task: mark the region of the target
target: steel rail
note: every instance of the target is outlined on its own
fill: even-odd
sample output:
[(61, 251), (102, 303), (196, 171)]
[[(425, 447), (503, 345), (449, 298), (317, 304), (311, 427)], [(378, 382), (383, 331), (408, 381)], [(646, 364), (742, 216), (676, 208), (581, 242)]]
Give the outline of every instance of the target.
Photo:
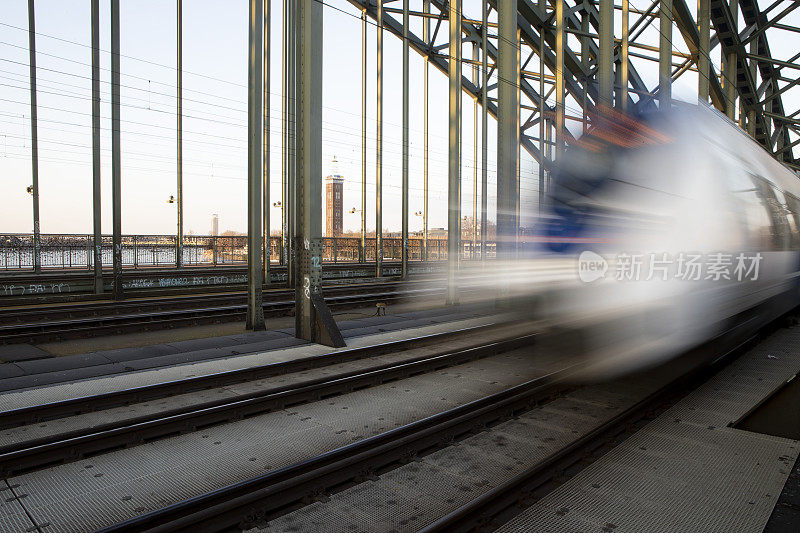
[[(589, 456), (602, 446), (644, 418), (660, 404), (666, 401), (671, 405), (754, 344), (761, 334), (749, 329), (751, 320), (737, 326), (698, 349), (690, 351), (689, 354), (705, 353), (704, 362), (694, 366), (687, 372), (679, 375), (622, 412), (577, 438), (545, 459), (455, 510), (420, 530), (425, 533), (473, 531), (485, 529), (496, 529), (490, 525), (492, 520), (518, 504), (525, 497), (559, 476), (571, 466)], [(712, 345), (722, 339), (726, 344), (725, 348), (714, 353)], [(725, 341), (724, 336), (735, 336)]]
[[(9, 324), (22, 325), (24, 320), (31, 320), (52, 315), (74, 317), (83, 316), (94, 316), (98, 313), (136, 312), (144, 309), (156, 311), (174, 306), (180, 308), (193, 304), (199, 304), (203, 307), (207, 307), (210, 301), (222, 300), (237, 303), (246, 299), (246, 292), (231, 289), (224, 291), (162, 296), (133, 298), (116, 302), (111, 300), (100, 300), (69, 302), (48, 302), (45, 308), (42, 304), (24, 305), (11, 305), (1, 308), (0, 325)], [(365, 280), (355, 280), (351, 283), (341, 284), (332, 284), (326, 287), (326, 293), (333, 294), (350, 291), (354, 288), (360, 289), (376, 287), (397, 287), (402, 285), (400, 281), (385, 281), (377, 282)], [(288, 289), (267, 289), (264, 297), (281, 297), (290, 296)], [(416, 278), (405, 283), (406, 287), (417, 282), (428, 280)]]
[[(198, 306), (197, 309), (206, 309), (225, 305), (235, 307), (244, 297), (242, 292), (234, 293), (217, 293), (161, 298), (150, 298), (134, 301), (87, 303), (42, 307), (27, 307), (20, 309), (6, 308), (0, 322), (0, 330), (24, 327), (33, 327), (40, 325), (42, 316), (46, 321), (48, 316), (57, 316), (75, 320), (85, 316), (97, 320), (99, 313), (109, 316), (131, 317), (145, 313), (153, 313), (173, 308), (187, 310), (187, 306), (194, 304)], [(363, 290), (367, 287), (375, 287), (370, 284), (360, 284), (356, 286), (332, 287), (329, 292), (351, 292), (354, 287)], [(289, 291), (283, 289), (268, 293), (278, 301), (287, 299)], [(399, 284), (381, 284), (382, 287), (395, 287)]]
[[(133, 298), (166, 296), (171, 297), (177, 294), (196, 294), (201, 291), (206, 293), (211, 292), (244, 290), (245, 281), (236, 281), (235, 276), (243, 280), (247, 271), (239, 265), (213, 268), (195, 267), (167, 270), (158, 267), (126, 271), (122, 273), (123, 284)], [(14, 273), (0, 270), (2, 281), (0, 287), (0, 306), (7, 307), (42, 304), (55, 304), (94, 301), (112, 301), (108, 294), (98, 295), (93, 292), (93, 278), (91, 273), (67, 271), (47, 271), (35, 276), (32, 272)], [(374, 269), (363, 263), (341, 263), (325, 264), (324, 271), (332, 275), (324, 279), (324, 286), (335, 285), (339, 282), (348, 280), (364, 283), (374, 279)], [(438, 271), (444, 272), (446, 261), (421, 263), (414, 260), (410, 268), (414, 279), (425, 277)], [(273, 265), (271, 269), (272, 274), (272, 286), (265, 284), (264, 290), (272, 290), (279, 280), (285, 280), (286, 272), (285, 267)], [(197, 279), (201, 282), (207, 278), (235, 278), (229, 281), (192, 284), (188, 280)], [(399, 272), (401, 264), (393, 261), (384, 263), (384, 268)], [(393, 274), (385, 277), (390, 280), (399, 279)], [(69, 286), (70, 290), (64, 290), (62, 286)]]
[[(400, 461), (404, 461), (477, 429), (531, 408), (534, 404), (554, 395), (567, 386), (567, 380), (580, 374), (580, 369), (574, 365), (506, 390), (378, 435), (356, 442), (284, 468), (198, 496), (108, 527), (101, 531), (219, 531), (238, 526), (246, 528), (271, 517), (291, 510), (314, 496), (332, 490), (354, 480), (359, 480)], [(725, 363), (753, 340), (769, 321), (763, 314), (742, 321), (731, 329), (700, 347), (685, 354), (677, 371), (665, 379), (669, 384), (647, 397), (652, 401), (662, 392), (669, 392), (677, 385), (692, 380), (696, 371), (707, 371)], [(652, 402), (636, 402), (640, 411), (648, 409)], [(555, 459), (565, 458), (572, 452), (568, 449), (561, 452)], [(699, 349), (706, 357), (699, 363), (696, 357)], [(583, 442), (591, 443), (593, 439), (587, 436)], [(617, 417), (617, 425), (627, 422)]]
[(306, 498), (361, 477), (386, 466), (447, 442), (462, 435), (554, 397), (566, 387), (565, 380), (572, 374), (572, 366), (488, 396), (394, 429), (327, 452), (313, 458), (140, 516), (102, 529), (103, 532), (150, 531), (219, 531), (240, 525), (250, 526), (258, 519), (301, 502)]
[(228, 398), (208, 401), (193, 405), (108, 423), (31, 440), (19, 444), (0, 447), (0, 476), (7, 477), (54, 464), (77, 460), (83, 457), (179, 434), (194, 431), (198, 428), (229, 422), (303, 403), (311, 402), (423, 373), (429, 372), (491, 356), (530, 344), (535, 334), (520, 335), (516, 334), (508, 338), (486, 342), (472, 347), (455, 350), (444, 348), (437, 353), (418, 356), (399, 362), (387, 363), (366, 369), (361, 369), (284, 386), (269, 388)]
[(264, 364), (242, 369), (230, 370), (154, 384), (132, 387), (110, 392), (85, 396), (0, 412), (0, 428), (4, 429), (90, 412), (182, 394), (226, 386), (338, 364), (386, 354), (431, 346), (473, 334), (483, 334), (497, 328), (497, 324), (492, 323), (377, 344), (364, 347), (342, 349), (318, 355), (308, 356), (292, 360)]
[[(91, 313), (95, 310), (115, 310), (116, 306), (100, 306), (88, 309), (89, 317), (35, 321), (27, 323), (0, 323), (0, 344), (61, 339), (112, 333), (117, 334), (123, 331), (142, 331), (217, 321), (231, 321), (242, 319), (246, 313), (246, 303), (230, 303), (231, 296), (220, 297), (223, 302), (216, 305), (159, 311), (151, 309), (143, 312), (100, 316)], [(417, 295), (431, 296), (442, 292), (441, 288), (431, 287), (420, 289), (401, 289), (399, 283), (379, 283), (366, 286), (374, 290), (365, 293), (365, 285), (351, 285), (328, 291), (338, 293), (325, 297), (328, 305), (336, 308), (396, 300)], [(264, 313), (272, 316), (285, 314), (294, 310), (295, 302), (287, 289), (273, 294), (273, 298), (263, 302)], [(52, 314), (52, 310), (43, 309), (42, 314)]]

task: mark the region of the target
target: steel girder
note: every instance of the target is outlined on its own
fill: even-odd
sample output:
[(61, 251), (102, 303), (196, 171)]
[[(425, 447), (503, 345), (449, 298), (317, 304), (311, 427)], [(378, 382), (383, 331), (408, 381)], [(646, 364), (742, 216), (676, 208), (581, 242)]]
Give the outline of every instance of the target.
[[(710, 15), (721, 45), (725, 54), (735, 54), (736, 60), (736, 78), (734, 82), (742, 104), (748, 108), (753, 108), (758, 104), (757, 88), (747, 61), (747, 53), (737, 30), (737, 25), (728, 3), (722, 0), (710, 0)], [(757, 113), (756, 122), (755, 138), (760, 143), (771, 150), (767, 128), (766, 119), (762, 113)]]
[[(711, 0), (711, 20), (716, 31), (711, 37), (710, 50), (720, 43), (725, 54), (735, 53), (737, 60), (736, 88), (744, 109), (755, 109), (755, 139), (774, 153), (774, 139), (782, 135), (786, 162), (796, 162), (792, 148), (798, 144), (790, 142), (788, 128), (793, 126), (794, 121), (786, 116), (777, 83), (780, 78), (779, 69), (770, 61), (754, 59), (763, 82), (760, 88), (748, 65), (748, 55), (745, 49), (748, 36), (762, 28), (761, 35), (756, 37), (758, 56), (772, 58), (764, 29), (769, 25), (765, 16), (759, 11), (756, 0), (739, 0), (739, 5), (747, 26), (741, 34), (735, 31), (728, 3), (722, 0)], [(546, 42), (543, 60), (549, 71), (554, 72), (556, 64), (555, 47), (555, 29), (552, 13), (543, 11), (536, 0), (518, 0), (518, 24), (522, 41), (538, 54), (540, 38)], [(597, 85), (594, 79), (596, 71), (595, 62), (582, 63), (575, 51), (566, 48), (564, 58), (564, 88), (577, 102), (581, 103), (584, 93), (593, 106), (597, 101)], [(696, 22), (685, 0), (673, 0), (673, 19), (693, 58), (686, 60), (697, 63), (699, 36)], [(411, 49), (428, 58), (429, 62), (444, 74), (448, 73), (448, 58), (443, 52), (448, 44), (434, 45), (436, 31), (430, 44), (409, 31), (408, 38)], [(591, 28), (599, 30), (599, 12), (595, 3), (576, 0), (576, 4), (565, 10), (565, 27), (576, 32), (582, 27), (579, 13), (585, 11)], [(637, 104), (640, 107), (649, 105), (656, 90), (650, 91), (636, 70), (633, 59), (628, 60), (629, 77), (627, 81), (632, 92), (641, 94)], [(546, 118), (554, 115), (555, 109), (542, 100), (542, 96), (524, 76), (520, 76), (521, 93), (541, 110)], [(722, 111), (726, 111), (726, 101), (722, 86), (711, 66), (709, 74), (709, 90), (711, 103)], [(462, 41), (482, 44), (481, 25), (463, 21), (462, 26)], [(462, 75), (462, 89), (473, 98), (480, 99), (483, 92), (493, 90), (495, 84), (484, 87)], [(522, 134), (520, 142), (523, 148), (546, 167), (550, 163), (530, 137)], [(399, 37), (403, 36), (402, 22), (384, 13), (384, 29)], [(370, 0), (347, 0), (375, 20), (377, 7)], [(440, 11), (439, 24), (447, 18), (447, 0), (431, 0), (431, 6)], [(491, 70), (497, 57), (497, 48), (489, 41), (486, 48)], [(770, 107), (765, 109), (765, 102), (761, 97), (764, 87), (771, 85), (778, 94), (766, 100)], [(598, 48), (595, 35), (588, 39), (588, 53), (597, 58)], [(497, 118), (497, 103), (489, 97), (486, 104), (489, 114)], [(769, 116), (779, 126), (770, 137)], [(531, 118), (523, 122), (523, 129), (538, 121)], [(615, 64), (620, 58), (619, 47), (615, 47), (614, 58)], [(496, 9), (496, 0), (488, 0), (489, 9)], [(679, 69), (673, 76), (682, 74), (687, 69)]]
[[(555, 32), (551, 17), (540, 9), (532, 0), (518, 0), (518, 24), (522, 40), (538, 52), (541, 28), (545, 27), (544, 36), (545, 46), (544, 62), (548, 69), (555, 72), (556, 58), (553, 48), (555, 44)], [(596, 103), (597, 85), (591, 82), (594, 72), (583, 68), (580, 59), (574, 51), (566, 49), (564, 61), (564, 84), (566, 92), (579, 102), (585, 92)], [(428, 58), (429, 62), (444, 74), (448, 72), (448, 57), (438, 52), (447, 45), (431, 45), (410, 31), (408, 37), (411, 49)], [(523, 75), (521, 81), (521, 92), (548, 115), (555, 114), (554, 108), (542, 102), (541, 96)], [(462, 22), (463, 42), (482, 43), (481, 30), (479, 25)], [(520, 141), (524, 149), (542, 164), (549, 165), (547, 158), (542, 156), (538, 147), (524, 134)], [(492, 86), (481, 88), (466, 76), (462, 76), (462, 89), (473, 98), (480, 98), (482, 90), (490, 90)], [(402, 22), (384, 13), (383, 28), (398, 37), (403, 35)], [(369, 0), (348, 0), (352, 5), (366, 12), (369, 17), (376, 21), (376, 5)], [(629, 81), (634, 90), (645, 92), (647, 88), (636, 71), (633, 63), (629, 61)], [(580, 29), (580, 21), (574, 10), (569, 10), (564, 20), (569, 28)], [(431, 5), (441, 13), (438, 23), (446, 19), (447, 2), (442, 0), (431, 0)], [(587, 4), (591, 25), (596, 28), (599, 24), (599, 14), (593, 5)], [(497, 57), (497, 48), (489, 41), (486, 47), (487, 53), (493, 63)], [(488, 113), (497, 118), (497, 104), (489, 99), (487, 103)], [(598, 45), (590, 40), (590, 53), (597, 55)], [(496, 10), (496, 1), (490, 0), (489, 5)]]
[[(447, 76), (449, 70), (448, 56), (437, 52), (437, 47), (430, 46), (425, 41), (415, 34), (409, 31), (407, 35), (410, 48), (422, 56), (426, 56), (430, 64)], [(403, 34), (403, 23), (384, 13), (383, 20), (383, 28), (401, 39)], [(367, 0), (347, 0), (359, 10), (365, 10), (368, 16), (377, 21), (376, 10), (376, 5)], [(474, 98), (480, 98), (482, 88), (470, 80), (468, 76), (462, 75), (462, 90)], [(521, 138), (521, 146), (538, 161), (544, 161), (537, 146), (529, 138)], [(467, 39), (481, 43), (480, 30), (470, 23), (462, 23), (462, 29), (467, 35)], [(535, 102), (539, 102), (539, 96), (530, 84), (523, 82), (521, 91)], [(445, 2), (434, 0), (430, 3), (442, 12), (441, 20), (446, 20)], [(489, 114), (495, 118), (497, 117), (497, 104), (487, 99), (487, 107)], [(491, 43), (487, 43), (487, 54), (496, 62), (497, 50)]]
[[(520, 0), (518, 4), (519, 16), (519, 25), (523, 35), (523, 39), (531, 43), (539, 43), (539, 38), (537, 28), (546, 27), (544, 38), (548, 46), (545, 50), (545, 63), (552, 71), (555, 67), (556, 57), (553, 49), (555, 45), (555, 29), (551, 21), (551, 17), (540, 10), (533, 0)], [(564, 61), (565, 70), (564, 74), (566, 91), (579, 103), (585, 89), (587, 94), (596, 105), (598, 91), (597, 84), (593, 80), (596, 74), (596, 69), (585, 69), (577, 55), (571, 49), (566, 49)], [(647, 88), (635, 68), (634, 64), (629, 59), (629, 83), (635, 91), (646, 92)], [(565, 24), (569, 29), (578, 30), (582, 27), (577, 14), (578, 10), (570, 9), (565, 16)], [(594, 4), (586, 3), (585, 7), (589, 16), (590, 27), (599, 30), (599, 12)], [(599, 48), (593, 39), (588, 39), (589, 52), (597, 58)], [(620, 54), (619, 50), (615, 50), (613, 61), (618, 61)]]
[[(772, 58), (772, 56), (767, 38), (766, 29), (769, 24), (766, 17), (758, 8), (757, 0), (739, 0), (739, 8), (748, 27), (752, 27), (754, 31), (763, 31), (756, 39), (757, 56)], [(774, 91), (778, 90), (776, 81), (779, 74), (771, 62), (755, 60), (760, 74), (763, 80), (770, 80)], [(785, 117), (786, 115), (781, 95), (770, 100), (771, 106), (770, 112)], [(788, 132), (784, 129), (779, 135), (784, 136), (784, 146), (789, 146)], [(794, 163), (798, 162), (790, 149), (787, 162)], [(766, 109), (759, 109), (758, 115), (765, 117)], [(772, 151), (772, 146), (767, 146), (768, 150)], [(797, 3), (790, 7), (797, 8)]]
[[(782, 89), (777, 85), (778, 80), (787, 81), (780, 76), (780, 67), (776, 68), (776, 64), (785, 63), (773, 60), (766, 32), (767, 28), (773, 26), (776, 18), (781, 18), (797, 7), (797, 3), (792, 4), (770, 22), (760, 10), (756, 0), (739, 0), (739, 8), (746, 25), (742, 31), (738, 31), (728, 2), (721, 0), (711, 0), (711, 19), (716, 30), (716, 35), (723, 48), (723, 53), (736, 55), (736, 88), (742, 108), (752, 111), (755, 121), (754, 138), (775, 156), (782, 155), (784, 162), (796, 169), (800, 169), (792, 149), (798, 144), (791, 142), (788, 130), (794, 122), (786, 113), (781, 95), (799, 82), (792, 81)], [(754, 41), (756, 54), (749, 54), (745, 47), (750, 41)], [(751, 62), (755, 62), (756, 67), (763, 83), (758, 83)], [(769, 87), (773, 93), (764, 98), (764, 94)], [(770, 131), (770, 119), (775, 129)], [(782, 142), (775, 146), (777, 140)]]
[[(673, 16), (676, 24), (683, 37), (685, 42), (696, 63), (699, 52), (699, 35), (697, 24), (688, 7), (685, 0), (673, 0)], [(708, 73), (709, 83), (709, 90), (712, 104), (718, 109), (725, 113), (726, 105), (723, 90), (719, 80), (713, 72), (713, 67), (710, 66), (710, 72)], [(718, 35), (714, 35), (711, 39), (709, 51), (713, 49), (719, 41)]]
[[(550, 70), (554, 71), (556, 66), (555, 43), (555, 28), (551, 21), (551, 18), (544, 13), (530, 0), (518, 0), (518, 24), (522, 35), (522, 39), (532, 46), (537, 45), (540, 40), (539, 29), (545, 26), (544, 39), (546, 44), (544, 62)], [(582, 96), (584, 87), (581, 81), (588, 79), (588, 74), (584, 69), (578, 56), (571, 50), (565, 48), (564, 67), (565, 65), (564, 78), (566, 91), (579, 101)], [(580, 28), (580, 24), (573, 12), (565, 16), (568, 26), (575, 28)], [(594, 99), (597, 94), (597, 89), (590, 83), (587, 87), (588, 93)]]
[[(648, 89), (636, 70), (635, 66), (630, 58), (628, 61), (628, 80), (629, 84), (634, 91), (640, 93), (648, 92)], [(590, 27), (594, 28), (599, 31), (599, 11), (593, 3), (587, 3), (585, 6), (589, 15)], [(596, 58), (599, 48), (593, 39), (589, 39), (589, 49)], [(616, 63), (620, 60), (621, 50), (616, 45), (612, 62)], [(591, 76), (593, 72), (585, 73)], [(633, 104), (632, 99), (629, 98), (629, 102)], [(593, 87), (594, 83), (588, 86)], [(640, 100), (644, 99), (640, 95)], [(573, 18), (576, 16), (573, 13)]]

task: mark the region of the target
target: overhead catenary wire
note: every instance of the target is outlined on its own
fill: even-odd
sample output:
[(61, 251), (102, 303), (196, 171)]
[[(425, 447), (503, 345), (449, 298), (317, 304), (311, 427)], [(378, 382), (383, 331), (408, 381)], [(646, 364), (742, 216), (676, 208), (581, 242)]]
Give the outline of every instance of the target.
[[(358, 19), (358, 17), (349, 13), (344, 12), (343, 10), (319, 0), (315, 0), (320, 3), (330, 8), (335, 9), (344, 13)], [(360, 136), (360, 131), (357, 133), (351, 133), (347, 131), (337, 130), (325, 130), (341, 134), (348, 135), (356, 135)], [(242, 127), (242, 125), (232, 123), (223, 121), (217, 121), (217, 123), (222, 124), (238, 127)], [(243, 142), (243, 140), (233, 138), (229, 137), (219, 136), (220, 139), (224, 140), (226, 139), (237, 142)], [(141, 125), (147, 127), (162, 127), (160, 126), (151, 124), (132, 122), (132, 124)], [(194, 117), (206, 121), (214, 122), (213, 119), (209, 119), (206, 117)], [(246, 111), (238, 109), (231, 107), (226, 108), (238, 112), (244, 112)], [(207, 102), (197, 101), (204, 105), (216, 105), (210, 102)], [(131, 105), (129, 105), (130, 108), (137, 109), (143, 109), (142, 107)], [(568, 109), (580, 110), (582, 108), (571, 107), (573, 106), (567, 106)], [(150, 109), (153, 111), (167, 113), (167, 111), (156, 109)], [(142, 91), (146, 90), (136, 87), (131, 87), (133, 90)], [(141, 132), (130, 132), (128, 133), (143, 135)], [(349, 113), (348, 111), (342, 110), (335, 110), (338, 112)], [(147, 63), (158, 64), (154, 62), (150, 62), (146, 60), (141, 60)], [(161, 95), (168, 96), (173, 96), (166, 93), (160, 93)], [(377, 27), (377, 25), (371, 21), (369, 21), (370, 24)], [(464, 165), (465, 168), (472, 168), (468, 165)], [(438, 151), (433, 150), (432, 149), (431, 154)], [(235, 85), (244, 86), (244, 85), (232, 83)], [(197, 134), (203, 135), (202, 131)], [(165, 136), (162, 138), (171, 138), (166, 136)], [(392, 153), (389, 149), (388, 153)], [(74, 96), (79, 97), (78, 94)], [(437, 152), (439, 153), (446, 153), (444, 152)], [(67, 96), (65, 95), (58, 95), (61, 96)], [(69, 72), (64, 74), (70, 74)], [(214, 77), (208, 77), (212, 79)], [(145, 79), (144, 77), (139, 79)], [(50, 94), (56, 94), (55, 92)], [(375, 140), (372, 137), (371, 140)], [(224, 79), (220, 81), (225, 81)], [(154, 92), (153, 94), (158, 94)], [(191, 133), (190, 131), (186, 133)], [(344, 144), (343, 142), (339, 144)], [(355, 131), (355, 128), (352, 129)], [(88, 77), (85, 79), (89, 79)], [(217, 95), (210, 95), (213, 96)], [(138, 59), (139, 58), (133, 58)], [(441, 137), (444, 138), (444, 136)]]

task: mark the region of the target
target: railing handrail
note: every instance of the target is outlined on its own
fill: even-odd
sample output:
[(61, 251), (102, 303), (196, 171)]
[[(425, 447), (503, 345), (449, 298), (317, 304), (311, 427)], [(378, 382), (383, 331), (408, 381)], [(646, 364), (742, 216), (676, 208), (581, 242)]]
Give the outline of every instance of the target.
[[(248, 235), (217, 235), (185, 234), (183, 239), (190, 238), (246, 238)], [(89, 237), (93, 238), (93, 234), (89, 233), (48, 233), (42, 232), (39, 236), (76, 237)], [(139, 233), (135, 234), (123, 234), (122, 237), (131, 237), (142, 236), (155, 237), (176, 238), (176, 235), (172, 234), (146, 233)], [(0, 237), (11, 236), (18, 236), (33, 237), (33, 233), (7, 232), (0, 233)], [(333, 237), (323, 235), (322, 239), (345, 239), (360, 240), (361, 236), (343, 236)], [(446, 237), (439, 238), (429, 237), (427, 241), (447, 241)], [(424, 240), (424, 238), (410, 235), (408, 240)], [(390, 239), (401, 240), (401, 237), (390, 237), (384, 236), (383, 240)], [(281, 239), (281, 235), (271, 235), (269, 239)], [(111, 239), (113, 235), (104, 233), (101, 237)], [(375, 236), (367, 236), (366, 239), (375, 239)]]
[[(185, 266), (214, 265), (237, 265), (246, 264), (247, 237), (243, 235), (184, 235), (181, 264)], [(90, 234), (66, 233), (62, 234), (42, 233), (40, 242), (39, 262), (46, 270), (67, 269), (92, 269), (94, 260), (94, 237)], [(153, 234), (128, 234), (122, 236), (122, 255), (124, 268), (133, 270), (144, 267), (177, 265), (177, 235)], [(323, 251), (322, 260), (327, 263), (364, 261), (375, 262), (377, 237), (367, 236), (363, 250), (361, 236), (339, 236), (335, 237), (322, 237)], [(0, 235), (0, 271), (23, 271), (33, 269), (35, 252), (32, 233), (6, 233)], [(426, 247), (424, 237), (409, 236), (409, 261), (445, 260), (447, 256), (447, 238), (428, 238)], [(389, 260), (400, 260), (402, 255), (402, 239), (398, 237), (383, 237), (383, 258)], [(282, 236), (272, 235), (269, 239), (270, 264), (283, 264), (286, 255)], [(112, 265), (112, 235), (103, 235), (99, 244), (103, 265)], [(471, 240), (463, 239), (459, 250), (467, 258), (477, 258), (479, 248), (472, 246)], [(495, 243), (490, 241), (487, 245), (487, 258), (494, 255)]]

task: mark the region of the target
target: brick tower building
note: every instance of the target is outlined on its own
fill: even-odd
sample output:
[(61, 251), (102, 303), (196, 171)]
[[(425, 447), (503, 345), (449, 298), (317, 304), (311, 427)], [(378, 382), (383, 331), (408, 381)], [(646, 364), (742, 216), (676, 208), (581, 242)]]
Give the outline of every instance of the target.
[(338, 165), (335, 156), (332, 165), (331, 174), (326, 177), (326, 237), (340, 237), (343, 232), (343, 178), (338, 172)]

